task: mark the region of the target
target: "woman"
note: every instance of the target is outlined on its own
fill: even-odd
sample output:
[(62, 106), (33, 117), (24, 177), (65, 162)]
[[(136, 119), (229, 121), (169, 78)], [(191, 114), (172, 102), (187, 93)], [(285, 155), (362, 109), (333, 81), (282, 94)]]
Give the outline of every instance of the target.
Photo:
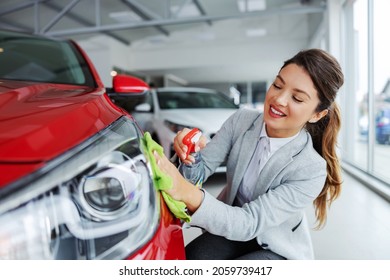
[[(167, 159), (156, 156), (159, 167), (173, 178), (174, 186), (168, 193), (175, 199), (183, 201), (192, 215), (191, 225), (203, 228), (205, 232), (189, 244), (186, 248), (187, 259), (314, 259), (309, 228), (305, 215), (305, 208), (314, 202), (316, 217), (320, 228), (326, 221), (327, 209), (340, 193), (341, 185), (340, 167), (336, 152), (336, 140), (340, 125), (340, 116), (338, 107), (335, 102), (336, 94), (343, 83), (343, 76), (340, 65), (330, 54), (318, 49), (308, 49), (300, 52), (285, 62), (266, 94), (263, 114), (250, 110), (241, 109), (227, 120), (213, 139), (205, 147), (203, 139), (198, 145), (197, 150), (202, 149), (195, 157), (185, 158), (186, 149), (181, 140), (189, 130), (185, 129), (177, 134), (174, 145), (176, 152), (184, 163), (180, 168), (185, 175), (191, 167), (192, 178), (185, 179)], [(225, 159), (227, 157), (227, 184), (216, 199), (206, 191), (196, 187), (188, 181), (208, 178)]]

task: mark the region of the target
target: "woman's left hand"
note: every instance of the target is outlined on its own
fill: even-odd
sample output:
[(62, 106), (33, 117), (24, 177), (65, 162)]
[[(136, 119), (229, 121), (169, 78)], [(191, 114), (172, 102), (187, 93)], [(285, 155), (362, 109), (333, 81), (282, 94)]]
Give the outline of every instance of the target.
[(193, 213), (199, 207), (203, 199), (203, 194), (200, 189), (189, 182), (182, 176), (178, 170), (169, 160), (165, 155), (160, 156), (155, 150), (154, 155), (156, 159), (156, 162), (161, 171), (168, 175), (172, 178), (173, 185), (171, 189), (163, 190), (167, 193), (174, 199), (177, 200), (182, 201), (186, 204), (188, 209)]
[(160, 156), (156, 151), (154, 151), (154, 155), (156, 159), (156, 162), (161, 171), (168, 175), (172, 178), (173, 183), (173, 187), (171, 189), (165, 190), (173, 199), (178, 200), (183, 200), (182, 196), (182, 186), (186, 181), (175, 166), (171, 163), (165, 155)]

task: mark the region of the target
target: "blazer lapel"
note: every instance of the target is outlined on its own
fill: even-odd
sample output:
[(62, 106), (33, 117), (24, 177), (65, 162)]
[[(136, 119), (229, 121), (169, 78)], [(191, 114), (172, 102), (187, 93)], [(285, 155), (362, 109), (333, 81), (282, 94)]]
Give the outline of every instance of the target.
[(230, 193), (229, 199), (228, 203), (232, 204), (236, 196), (238, 189), (246, 170), (248, 167), (251, 158), (255, 150), (257, 142), (259, 138), (263, 123), (263, 119), (261, 115), (261, 117), (257, 118), (253, 124), (251, 128), (246, 131), (243, 137), (242, 143), (239, 155), (237, 159), (237, 164), (235, 169), (234, 176), (232, 183), (232, 189)]
[(266, 193), (269, 189), (272, 183), (278, 174), (292, 161), (294, 156), (302, 150), (307, 142), (307, 135), (305, 130), (301, 130), (298, 136), (275, 152), (268, 161), (260, 173), (258, 179), (257, 184), (252, 197), (254, 199), (260, 195)]

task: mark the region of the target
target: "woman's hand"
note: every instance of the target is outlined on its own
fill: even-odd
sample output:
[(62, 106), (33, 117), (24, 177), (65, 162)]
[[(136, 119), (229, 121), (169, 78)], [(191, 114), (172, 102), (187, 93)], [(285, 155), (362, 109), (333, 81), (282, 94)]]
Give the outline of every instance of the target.
[(167, 193), (175, 200), (183, 201), (186, 205), (189, 211), (193, 213), (197, 210), (201, 203), (203, 199), (203, 194), (201, 190), (189, 182), (182, 176), (178, 170), (168, 159), (165, 155), (161, 156), (154, 150), (154, 155), (156, 159), (156, 162), (161, 171), (168, 175), (172, 178), (173, 183), (173, 187), (171, 189), (163, 190)]
[[(186, 164), (190, 164), (194, 163), (195, 160), (193, 156), (189, 155), (188, 154), (188, 158), (186, 155), (188, 148), (184, 143), (183, 145), (183, 139), (191, 130), (187, 128), (185, 128), (181, 131), (177, 132), (177, 133), (174, 139), (174, 148), (176, 153), (179, 157), (182, 162)], [(197, 152), (204, 148), (206, 145), (207, 140), (205, 136), (201, 135), (200, 139), (195, 143), (195, 152)]]

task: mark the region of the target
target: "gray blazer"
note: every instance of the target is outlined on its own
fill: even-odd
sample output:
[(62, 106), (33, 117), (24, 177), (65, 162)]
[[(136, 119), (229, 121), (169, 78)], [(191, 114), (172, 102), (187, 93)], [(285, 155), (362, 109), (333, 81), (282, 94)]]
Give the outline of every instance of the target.
[(305, 208), (311, 205), (323, 188), (326, 177), (326, 161), (314, 150), (310, 134), (303, 128), (298, 136), (275, 152), (260, 172), (251, 202), (239, 207), (232, 206), (239, 186), (254, 150), (263, 124), (263, 116), (254, 110), (240, 109), (226, 121), (220, 130), (201, 152), (204, 168), (204, 173), (206, 180), (226, 158), (227, 162), (227, 183), (217, 199), (206, 191), (202, 204), (192, 216), (191, 225), (200, 227), (213, 234), (225, 237), (230, 240), (245, 241), (255, 238), (264, 249), (268, 249), (288, 259), (314, 259), (309, 227), (305, 215)]

